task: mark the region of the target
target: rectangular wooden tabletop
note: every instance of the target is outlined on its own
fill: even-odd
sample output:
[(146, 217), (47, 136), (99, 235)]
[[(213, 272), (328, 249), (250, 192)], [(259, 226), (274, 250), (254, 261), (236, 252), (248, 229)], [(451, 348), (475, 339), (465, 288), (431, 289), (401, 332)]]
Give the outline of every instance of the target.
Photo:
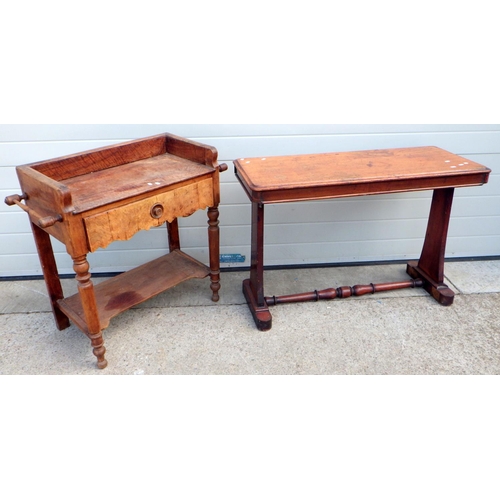
[(264, 203), (272, 203), (399, 192), (481, 185), (487, 182), (490, 170), (484, 166), (436, 147), (422, 147), (305, 155), (250, 158), (242, 158), (235, 161), (235, 173), (251, 200)]

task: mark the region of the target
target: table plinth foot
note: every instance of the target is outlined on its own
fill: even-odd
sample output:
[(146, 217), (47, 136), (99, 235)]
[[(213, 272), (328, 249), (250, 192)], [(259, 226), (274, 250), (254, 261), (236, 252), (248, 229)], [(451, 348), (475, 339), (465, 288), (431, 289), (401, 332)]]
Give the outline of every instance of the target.
[(440, 283), (432, 279), (428, 274), (418, 267), (418, 261), (410, 261), (407, 266), (406, 273), (415, 279), (419, 278), (423, 280), (423, 288), (439, 303), (444, 306), (449, 306), (453, 304), (455, 294), (448, 286), (441, 282)]
[(248, 305), (253, 317), (257, 327), (261, 331), (266, 331), (272, 329), (272, 316), (267, 305), (259, 306), (256, 300), (253, 292), (251, 287), (250, 280), (248, 279), (243, 281), (243, 293), (246, 299)]

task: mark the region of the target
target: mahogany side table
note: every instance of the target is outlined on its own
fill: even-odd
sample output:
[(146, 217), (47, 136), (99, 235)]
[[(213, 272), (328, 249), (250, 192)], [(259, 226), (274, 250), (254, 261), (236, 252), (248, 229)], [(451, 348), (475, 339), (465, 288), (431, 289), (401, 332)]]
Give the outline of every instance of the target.
[[(270, 330), (273, 320), (268, 306), (282, 303), (339, 298), (401, 288), (421, 286), (442, 305), (451, 305), (455, 294), (444, 283), (444, 262), (446, 241), (454, 191), (456, 187), (478, 186), (488, 182), (490, 169), (436, 147), (418, 147), (354, 152), (239, 159), (235, 161), (235, 174), (252, 203), (251, 250), (251, 263), (250, 278), (243, 281), (243, 291), (257, 326), (260, 330)], [(408, 281), (375, 285), (359, 285), (279, 297), (266, 297), (264, 293), (264, 205), (270, 203), (279, 203), (413, 191), (434, 190), (426, 234), (420, 259), (408, 263), (407, 272), (413, 279)]]
[[(219, 173), (227, 169), (225, 164), (219, 165), (215, 148), (169, 134), (168, 133), (54, 159), (16, 167), (23, 195), (8, 196), (5, 201), (9, 205), (18, 205), (28, 213), (57, 327), (62, 330), (70, 326), (70, 320), (89, 337), (99, 368), (105, 368), (107, 363), (102, 332), (116, 315), (188, 279), (211, 277), (212, 301), (217, 301), (220, 284), (218, 205), (220, 201)], [(86, 254), (105, 247), (115, 240), (128, 240), (140, 230), (148, 230), (166, 223), (169, 240), (169, 253), (157, 259), (93, 286)], [(181, 250), (177, 218), (191, 216), (197, 210), (207, 208), (208, 212), (209, 267), (189, 256)], [(64, 243), (73, 261), (78, 287), (77, 295), (64, 298), (49, 234)]]

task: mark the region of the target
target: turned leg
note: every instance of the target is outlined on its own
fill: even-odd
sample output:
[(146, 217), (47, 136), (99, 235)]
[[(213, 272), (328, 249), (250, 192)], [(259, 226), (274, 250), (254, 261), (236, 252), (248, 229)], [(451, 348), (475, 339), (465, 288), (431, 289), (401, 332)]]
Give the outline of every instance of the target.
[(243, 292), (253, 316), (255, 322), (259, 330), (263, 331), (271, 329), (272, 325), (272, 317), (264, 297), (264, 204), (256, 202), (252, 202), (251, 248), (251, 264), (250, 279), (243, 280)]
[(59, 330), (64, 330), (70, 326), (70, 322), (67, 316), (62, 313), (57, 305), (57, 301), (63, 299), (64, 297), (51, 242), (50, 235), (35, 224), (31, 223), (32, 230), (44, 277), (56, 325)]
[(88, 332), (86, 332), (91, 341), (93, 349), (93, 353), (97, 358), (97, 364), (98, 368), (102, 369), (106, 367), (108, 363), (104, 356), (106, 351), (102, 335), (93, 284), (91, 280), (91, 275), (89, 271), (89, 265), (85, 255), (73, 259), (73, 267), (76, 273), (76, 279), (78, 283), (78, 290), (84, 313)]
[(169, 248), (170, 252), (180, 249), (180, 241), (178, 223), (178, 219), (174, 219), (171, 223), (167, 222), (167, 229), (169, 241)]
[(217, 207), (212, 207), (208, 209), (208, 231), (209, 249), (210, 273), (212, 296), (212, 301), (216, 302), (219, 300), (220, 280), (220, 247), (219, 224), (218, 218), (219, 216), (219, 212)]
[(414, 261), (408, 263), (407, 273), (414, 278), (421, 278), (424, 282), (424, 289), (434, 297), (441, 304), (446, 306), (453, 304), (454, 294), (444, 283), (444, 273), (445, 251), (450, 217), (454, 192), (454, 188), (448, 188), (444, 189), (438, 189), (434, 191), (426, 234), (421, 256), (418, 262)]

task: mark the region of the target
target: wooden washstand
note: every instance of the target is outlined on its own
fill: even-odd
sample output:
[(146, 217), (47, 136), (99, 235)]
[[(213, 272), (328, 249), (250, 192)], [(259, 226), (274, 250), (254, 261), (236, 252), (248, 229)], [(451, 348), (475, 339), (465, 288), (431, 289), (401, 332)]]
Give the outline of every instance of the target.
[[(16, 205), (26, 211), (29, 216), (56, 324), (60, 330), (67, 328), (71, 321), (90, 338), (98, 368), (105, 368), (107, 363), (102, 332), (116, 315), (188, 279), (210, 277), (213, 302), (219, 300), (220, 283), (218, 206), (220, 201), (219, 173), (227, 169), (225, 164), (218, 165), (216, 148), (168, 134), (154, 136), (54, 159), (16, 167), (23, 194), (6, 197), (7, 205)], [(148, 230), (166, 223), (169, 240), (169, 252), (164, 256), (94, 286), (91, 277), (87, 255), (117, 240), (128, 240), (140, 230)], [(202, 264), (181, 250), (177, 218), (191, 216), (196, 210), (208, 208), (208, 224), (209, 266)], [(72, 260), (78, 286), (78, 294), (64, 298), (53, 251), (50, 236), (64, 243)]]

